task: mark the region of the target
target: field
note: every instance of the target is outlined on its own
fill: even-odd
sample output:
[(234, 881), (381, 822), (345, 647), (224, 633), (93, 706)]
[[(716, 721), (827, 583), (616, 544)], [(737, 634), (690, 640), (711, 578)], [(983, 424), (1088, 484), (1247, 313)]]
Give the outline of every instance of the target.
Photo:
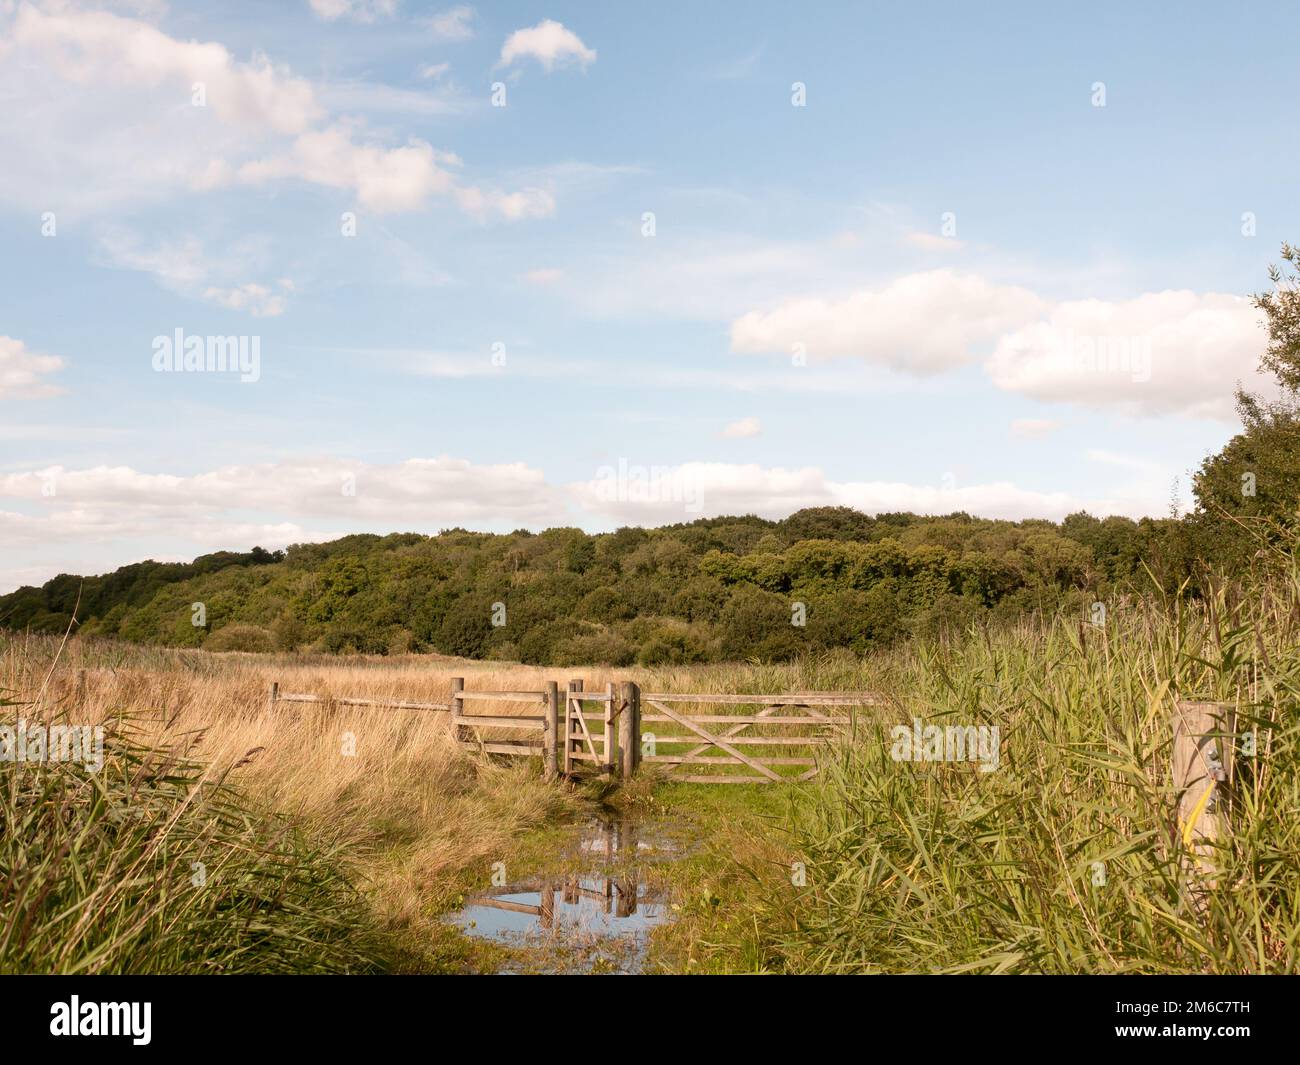
[[(69, 767), (4, 764), (0, 966), (7, 971), (492, 971), (508, 952), (462, 935), (442, 919), (501, 862), (520, 874), (544, 870), (566, 832), (601, 810), (681, 830), (691, 843), (662, 873), (674, 919), (655, 931), (646, 965), (668, 971), (1295, 972), (1300, 966), (1300, 732), (1295, 701), (1300, 682), (1300, 581), (1290, 556), (1279, 554), (1266, 577), (1193, 602), (1156, 595), (1114, 602), (1101, 626), (1068, 614), (1035, 617), (861, 658), (841, 652), (779, 665), (731, 664), (656, 670), (558, 670), (427, 656), (344, 657), (168, 651), (88, 639), (4, 635), (0, 667), (8, 718), (90, 720), (111, 724), (104, 771), (91, 778)], [(721, 692), (870, 689), (886, 698), (807, 786), (713, 788), (639, 780), (630, 786), (546, 784), (536, 765), (485, 761), (452, 747), (441, 713), (267, 703), (267, 689), (374, 698), (445, 701), (454, 675), (473, 688), (522, 689), (581, 676), (588, 689), (628, 678), (662, 690)], [(1169, 775), (1171, 724), (1180, 698), (1209, 699), (1233, 708), (1228, 777), (1217, 803), (1230, 830), (1205, 867), (1186, 860)], [(999, 728), (998, 764), (900, 762), (891, 756), (891, 727), (916, 719)], [(86, 670), (84, 706), (76, 684)]]

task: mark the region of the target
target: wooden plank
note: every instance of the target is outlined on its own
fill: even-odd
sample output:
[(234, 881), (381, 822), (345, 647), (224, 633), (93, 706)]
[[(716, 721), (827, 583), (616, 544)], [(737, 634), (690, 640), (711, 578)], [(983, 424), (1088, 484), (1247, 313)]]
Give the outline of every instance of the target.
[(486, 691), (464, 691), (460, 694), (462, 699), (473, 700), (480, 700), (526, 702), (544, 702), (547, 694), (543, 691), (535, 692), (520, 692), (502, 691), (498, 692)]
[[(644, 756), (643, 761), (673, 764), (737, 765), (742, 764), (732, 757), (671, 755)], [(757, 759), (765, 765), (790, 765), (811, 766), (816, 764), (816, 759), (800, 757)]]
[(544, 743), (543, 769), (546, 779), (553, 779), (558, 773), (558, 684), (551, 680), (547, 685), (547, 690)]
[(747, 784), (754, 783), (767, 785), (771, 782), (765, 777), (756, 776), (726, 775), (719, 774), (717, 775), (691, 775), (671, 778), (674, 780), (691, 783), (718, 784)]
[(668, 714), (689, 730), (695, 732), (712, 745), (738, 758), (747, 765), (773, 780), (780, 780), (780, 776), (760, 763), (743, 754), (721, 737), (716, 737), (707, 732), (703, 727), (694, 725), (686, 718), (676, 713), (661, 703), (655, 702), (656, 707)]
[(872, 705), (884, 702), (879, 696), (862, 697), (836, 694), (770, 695), (742, 695), (724, 694), (710, 695), (667, 693), (642, 693), (643, 700), (655, 700), (676, 702), (751, 705), (844, 706)]
[(446, 712), (451, 708), (449, 703), (441, 703), (379, 700), (344, 697), (332, 697), (293, 693), (282, 693), (277, 695), (277, 701), (312, 703), (327, 703), (332, 702), (339, 705), (352, 706), (425, 710)]
[(578, 701), (585, 702), (606, 702), (611, 700), (611, 696), (609, 692), (593, 692), (577, 691), (572, 694)]
[[(810, 724), (851, 725), (853, 719), (845, 718), (781, 717), (775, 716), (768, 717), (732, 715), (684, 715), (696, 723), (735, 724), (812, 725)], [(671, 721), (675, 719), (663, 715), (653, 714), (643, 714), (641, 720), (645, 721)]]
[(588, 729), (582, 709), (579, 701), (573, 701), (572, 704), (575, 718), (582, 736), (591, 755), (596, 759), (596, 751), (593, 739)]
[(464, 686), (464, 679), (460, 677), (452, 677), (451, 684), (449, 722), (450, 733), (453, 741), (458, 741), (462, 738), (459, 723), (459, 719), (463, 711), (463, 705), (460, 696)]
[(514, 744), (507, 742), (479, 742), (467, 740), (459, 741), (464, 748), (491, 753), (513, 755), (538, 756), (543, 754), (545, 749), (541, 745), (529, 744)]
[[(835, 742), (836, 737), (744, 737), (734, 736), (728, 738), (728, 742), (736, 745), (751, 746), (771, 745), (776, 746), (816, 746), (825, 745)], [(663, 735), (656, 732), (655, 739), (657, 747), (673, 743), (695, 743), (698, 736), (686, 735)], [(701, 730), (698, 735), (708, 735)]]
[(573, 679), (568, 682), (564, 708), (565, 730), (563, 766), (563, 774), (567, 777), (571, 775), (573, 764), (573, 753), (579, 745), (575, 743), (576, 726), (573, 717), (573, 695), (582, 690), (583, 683), (582, 679)]
[(619, 721), (621, 756), (621, 774), (624, 780), (629, 780), (634, 776), (640, 757), (640, 723), (641, 719), (639, 686), (634, 681), (623, 682), (621, 692), (622, 709)]
[(1202, 873), (1213, 874), (1213, 851), (1221, 831), (1221, 815), (1217, 801), (1220, 782), (1226, 781), (1226, 769), (1222, 757), (1225, 708), (1216, 703), (1180, 700), (1176, 705), (1173, 727), (1172, 768), (1174, 793), (1177, 797), (1177, 831), (1181, 846)]
[(611, 778), (616, 775), (619, 763), (618, 742), (616, 719), (616, 708), (614, 694), (614, 686), (612, 682), (607, 682), (605, 694), (604, 725), (604, 753), (606, 772)]
[(545, 719), (540, 716), (499, 716), (477, 715), (460, 715), (459, 724), (479, 728), (483, 727), (512, 728), (545, 731)]

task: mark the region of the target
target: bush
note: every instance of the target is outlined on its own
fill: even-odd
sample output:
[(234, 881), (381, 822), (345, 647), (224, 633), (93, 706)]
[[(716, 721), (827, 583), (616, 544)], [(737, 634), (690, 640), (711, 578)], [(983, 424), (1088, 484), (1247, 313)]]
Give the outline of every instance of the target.
[(210, 633), (203, 642), (204, 649), (214, 651), (234, 651), (260, 653), (269, 652), (275, 649), (275, 639), (271, 632), (259, 626), (241, 623), (230, 623)]

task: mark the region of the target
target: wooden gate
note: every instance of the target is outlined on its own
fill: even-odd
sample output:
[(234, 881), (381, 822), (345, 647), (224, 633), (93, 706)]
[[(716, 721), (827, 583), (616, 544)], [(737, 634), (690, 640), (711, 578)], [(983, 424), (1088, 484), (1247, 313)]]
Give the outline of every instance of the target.
[[(698, 783), (776, 783), (808, 780), (819, 772), (815, 749), (837, 740), (844, 729), (853, 725), (852, 707), (875, 704), (879, 699), (867, 693), (842, 692), (822, 693), (804, 692), (785, 695), (757, 695), (645, 693), (640, 698), (653, 711), (641, 713), (641, 744), (651, 752), (641, 755), (641, 761), (672, 766), (666, 773), (672, 779)], [(708, 707), (735, 708), (707, 713), (687, 713), (669, 703)], [(678, 730), (667, 734), (644, 727), (644, 723), (664, 723)], [(715, 767), (715, 772), (680, 775), (683, 769), (693, 766)], [(731, 766), (749, 767), (753, 774), (729, 772)], [(763, 707), (756, 712), (744, 713), (744, 707)], [(770, 754), (753, 748), (780, 748)], [(834, 708), (848, 709), (848, 713), (827, 713)]]
[[(613, 683), (607, 684), (603, 693), (584, 691), (582, 680), (570, 680), (566, 694), (563, 763), (564, 776), (572, 775), (575, 761), (594, 763), (603, 772), (613, 775), (619, 765), (619, 749), (615, 723), (618, 711)], [(600, 704), (600, 710), (583, 709), (586, 703)], [(593, 732), (599, 720), (601, 727), (599, 733)]]
[[(453, 678), (450, 705), (450, 726), (453, 739), (460, 745), (485, 753), (542, 757), (547, 776), (555, 772), (554, 743), (558, 705), (558, 691), (555, 682), (549, 682), (545, 691), (465, 691), (463, 678)], [(538, 712), (514, 714), (480, 714), (466, 713), (463, 706), (466, 701), (521, 703), (528, 704)], [(497, 735), (502, 731), (513, 733), (524, 731), (541, 735), (522, 738)]]

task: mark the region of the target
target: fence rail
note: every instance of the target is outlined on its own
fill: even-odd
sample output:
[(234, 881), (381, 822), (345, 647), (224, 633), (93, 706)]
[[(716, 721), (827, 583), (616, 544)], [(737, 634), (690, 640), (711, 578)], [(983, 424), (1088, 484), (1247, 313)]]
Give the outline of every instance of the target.
[[(583, 680), (569, 680), (563, 698), (563, 722), (558, 684), (550, 681), (540, 690), (466, 690), (463, 677), (452, 678), (449, 702), (356, 698), (280, 692), (278, 683), (271, 683), (269, 703), (310, 703), (447, 712), (450, 735), (458, 746), (486, 754), (542, 758), (545, 775), (573, 777), (583, 765), (610, 777), (632, 778), (643, 762), (659, 765), (669, 778), (702, 783), (770, 783), (807, 780), (818, 772), (816, 748), (831, 742), (854, 722), (852, 714), (829, 714), (828, 709), (880, 704), (880, 697), (868, 692), (799, 692), (779, 694), (642, 693), (636, 683), (606, 684), (604, 690), (585, 691)], [(521, 712), (473, 712), (466, 704), (522, 704)], [(675, 726), (679, 731), (666, 734), (644, 729), (644, 724)], [(756, 712), (718, 712), (724, 707), (760, 707)], [(742, 775), (724, 771), (736, 767), (748, 767), (754, 773)], [(680, 775), (690, 767), (706, 768), (712, 772)]]

